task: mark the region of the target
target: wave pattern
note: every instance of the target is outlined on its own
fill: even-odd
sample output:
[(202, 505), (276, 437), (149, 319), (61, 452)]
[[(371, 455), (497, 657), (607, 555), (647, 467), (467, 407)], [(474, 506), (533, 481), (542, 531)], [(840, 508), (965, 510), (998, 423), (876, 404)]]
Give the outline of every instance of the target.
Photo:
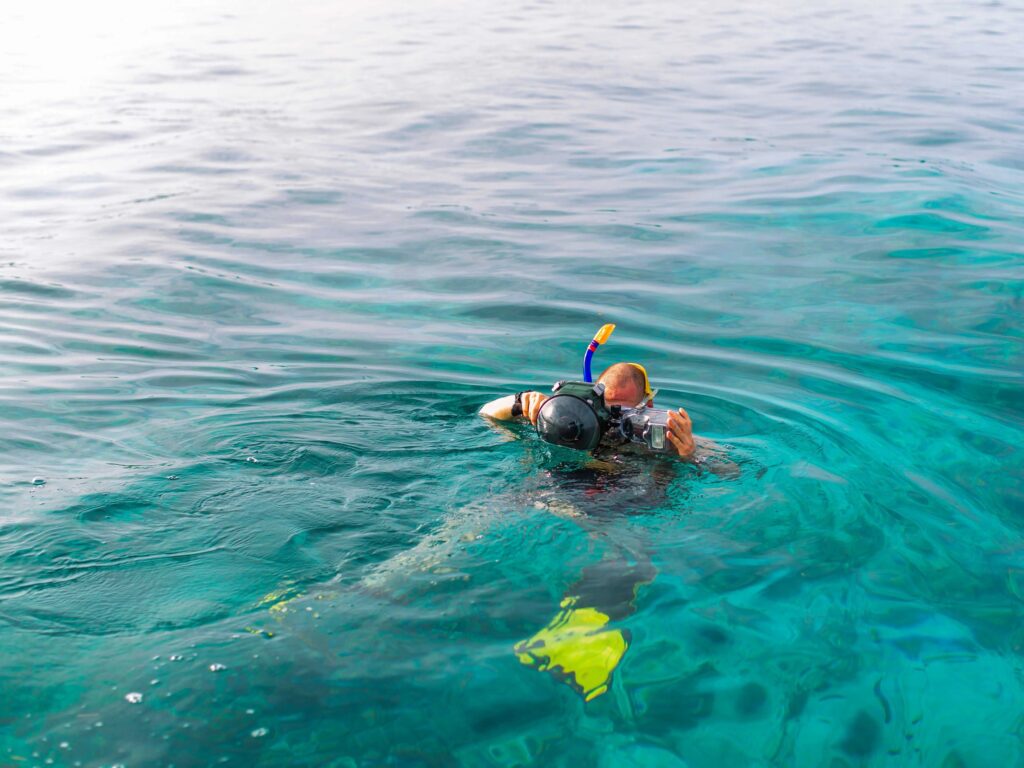
[[(1024, 496), (1015, 459), (1024, 430), (1024, 200), (1019, 7), (995, 2), (879, 4), (639, 3), (385, 4), (188, 2), (148, 12), (109, 0), (52, 20), (21, 11), (0, 34), (5, 89), (0, 173), (0, 446), (0, 764), (339, 765), (1015, 765), (1024, 761), (1019, 729)], [(594, 465), (474, 416), (486, 399), (575, 374), (584, 342), (605, 321), (620, 326), (604, 355), (644, 361), (660, 389), (659, 404), (687, 406), (699, 433), (722, 444), (737, 468), (726, 474), (648, 462)], [(633, 638), (606, 694), (584, 705), (567, 686), (518, 664), (512, 647), (539, 631), (578, 582), (601, 595), (631, 595), (615, 622)]]

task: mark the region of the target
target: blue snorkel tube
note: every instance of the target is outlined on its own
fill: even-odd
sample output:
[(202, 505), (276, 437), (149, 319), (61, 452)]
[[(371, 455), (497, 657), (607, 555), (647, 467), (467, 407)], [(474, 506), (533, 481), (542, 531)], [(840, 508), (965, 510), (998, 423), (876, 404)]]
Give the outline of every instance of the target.
[(591, 366), (593, 356), (600, 345), (606, 342), (615, 328), (615, 324), (605, 324), (600, 329), (588, 346), (584, 359), (583, 368), (583, 380), (590, 384), (593, 380)]

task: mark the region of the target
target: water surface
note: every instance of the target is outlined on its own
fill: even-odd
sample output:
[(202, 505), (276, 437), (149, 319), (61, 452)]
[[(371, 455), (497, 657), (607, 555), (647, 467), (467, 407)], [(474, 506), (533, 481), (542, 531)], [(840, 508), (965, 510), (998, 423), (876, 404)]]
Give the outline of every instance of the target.
[[(0, 763), (13, 765), (468, 766), (1006, 766), (1024, 763), (1021, 485), (1024, 138), (1020, 7), (998, 3), (661, 3), (244, 3), (225, 0), (156, 10), (125, 3), (19, 5), (0, 33), (0, 363)], [(727, 447), (739, 477), (650, 462), (592, 463), (476, 417), (486, 399), (576, 374), (586, 342), (603, 322), (619, 324), (599, 359), (646, 363), (664, 406), (685, 405), (699, 433)], [(543, 629), (568, 597), (586, 598), (628, 644), (602, 693), (589, 700), (554, 676), (519, 662), (514, 648)]]

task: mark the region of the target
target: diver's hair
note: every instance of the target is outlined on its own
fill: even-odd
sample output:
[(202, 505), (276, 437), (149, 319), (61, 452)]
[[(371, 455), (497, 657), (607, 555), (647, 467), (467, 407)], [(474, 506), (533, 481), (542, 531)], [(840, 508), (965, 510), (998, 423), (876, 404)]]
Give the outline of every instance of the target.
[(635, 384), (641, 394), (645, 392), (645, 382), (643, 374), (635, 367), (627, 363), (615, 363), (604, 370), (598, 378), (598, 381), (604, 382), (607, 386), (613, 383), (616, 387), (620, 387), (626, 383), (631, 382)]

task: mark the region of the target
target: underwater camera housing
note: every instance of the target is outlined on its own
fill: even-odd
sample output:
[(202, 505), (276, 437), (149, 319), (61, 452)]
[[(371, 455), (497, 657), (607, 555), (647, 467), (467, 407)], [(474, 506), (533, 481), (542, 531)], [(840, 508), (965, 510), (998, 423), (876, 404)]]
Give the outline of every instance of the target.
[(539, 436), (549, 443), (587, 451), (594, 450), (605, 437), (617, 444), (631, 442), (644, 445), (649, 451), (657, 453), (675, 453), (674, 449), (666, 436), (668, 411), (644, 407), (626, 408), (619, 406), (607, 406), (604, 399), (605, 384), (573, 381), (559, 381), (552, 388), (553, 394), (541, 407), (537, 417), (536, 427)]
[(620, 408), (620, 416), (617, 426), (623, 437), (631, 442), (643, 444), (652, 452), (663, 453), (676, 453), (675, 449), (666, 436), (668, 429), (668, 410), (643, 407)]

